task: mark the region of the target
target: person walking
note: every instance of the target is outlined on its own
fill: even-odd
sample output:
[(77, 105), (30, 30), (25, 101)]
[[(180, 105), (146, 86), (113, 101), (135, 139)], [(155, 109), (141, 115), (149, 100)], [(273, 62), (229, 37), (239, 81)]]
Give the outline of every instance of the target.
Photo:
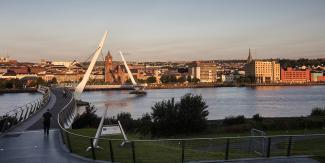
[(52, 115), (49, 111), (49, 110), (48, 108), (47, 112), (44, 113), (43, 116), (44, 133), (44, 135), (47, 135), (48, 137), (49, 133), (49, 132), (51, 120)]

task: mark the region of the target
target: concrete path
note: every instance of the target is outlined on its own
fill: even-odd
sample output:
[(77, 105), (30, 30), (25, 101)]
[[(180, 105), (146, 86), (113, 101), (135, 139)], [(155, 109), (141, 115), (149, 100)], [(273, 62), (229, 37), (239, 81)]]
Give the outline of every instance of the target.
[(68, 150), (65, 149), (61, 141), (60, 136), (58, 130), (51, 130), (49, 136), (44, 136), (42, 130), (33, 130), (35, 131), (17, 132), (13, 133), (9, 133), (5, 135), (0, 138), (0, 163), (83, 163), (96, 162), (89, 159), (84, 159), (76, 157), (71, 155)]

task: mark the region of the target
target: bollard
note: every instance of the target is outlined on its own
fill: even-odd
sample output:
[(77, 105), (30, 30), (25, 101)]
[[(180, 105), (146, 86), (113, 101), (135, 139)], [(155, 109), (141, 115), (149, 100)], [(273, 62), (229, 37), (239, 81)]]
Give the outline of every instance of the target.
[(229, 158), (229, 143), (230, 145), (229, 137), (226, 141), (226, 147), (225, 156), (225, 160), (228, 160)]
[(93, 160), (96, 160), (95, 152), (95, 148), (93, 144), (93, 138), (90, 138), (90, 142), (91, 146), (92, 156)]
[(111, 162), (115, 162), (113, 149), (111, 140), (109, 140), (109, 143), (110, 155)]
[(292, 140), (292, 136), (289, 137), (289, 138), (287, 150), (287, 156), (290, 156), (291, 154), (291, 148)]

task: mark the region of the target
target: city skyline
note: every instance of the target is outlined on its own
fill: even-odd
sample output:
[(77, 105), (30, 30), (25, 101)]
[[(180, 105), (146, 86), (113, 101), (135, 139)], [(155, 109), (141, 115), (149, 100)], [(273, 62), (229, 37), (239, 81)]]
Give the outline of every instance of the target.
[(294, 1), (290, 0), (269, 2), (252, 0), (246, 1), (174, 1), (170, 2), (164, 1), (125, 1), (121, 2), (113, 1), (98, 1), (94, 2), (86, 1), (70, 2), (58, 1), (54, 2), (48, 1), (20, 1), (0, 1), (1, 28), (0, 37), (0, 56), (8, 55), (16, 60), (38, 62), (42, 59), (53, 60), (86, 60), (91, 53), (95, 50), (102, 34), (107, 28), (109, 35), (103, 51), (104, 56), (109, 48), (115, 60), (120, 60), (117, 51), (121, 50), (126, 52), (128, 61), (180, 61), (203, 60), (236, 59), (246, 59), (248, 54), (248, 48), (252, 49), (254, 58), (319, 58), (324, 57), (325, 34), (322, 30), (325, 26), (325, 1), (308, 1), (304, 0)]

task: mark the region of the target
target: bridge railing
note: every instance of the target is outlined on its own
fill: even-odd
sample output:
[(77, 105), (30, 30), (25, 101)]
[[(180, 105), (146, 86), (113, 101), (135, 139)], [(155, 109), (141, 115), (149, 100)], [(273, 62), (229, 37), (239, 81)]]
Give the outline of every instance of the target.
[[(321, 156), (325, 156), (325, 134), (284, 135), (264, 136), (217, 137), (211, 138), (172, 139), (134, 140), (130, 139), (128, 142), (124, 142), (124, 139), (114, 139), (111, 137), (103, 137), (97, 138), (82, 134), (83, 130), (72, 130), (71, 127), (73, 121), (76, 116), (76, 101), (72, 98), (68, 104), (60, 111), (58, 118), (58, 122), (60, 126), (62, 139), (70, 151), (79, 155), (97, 160), (104, 160), (114, 162), (133, 162), (152, 163), (156, 162), (160, 163), (171, 162), (212, 161), (210, 160), (226, 160), (250, 158), (264, 158), (281, 156), (295, 156), (300, 155)], [(94, 139), (98, 139), (98, 147), (94, 147), (92, 143)], [(89, 147), (91, 147), (89, 152), (85, 151)]]
[(0, 133), (3, 133), (8, 131), (24, 121), (35, 114), (36, 113), (46, 105), (50, 99), (50, 95), (51, 95), (49, 87), (41, 86), (38, 88), (38, 92), (42, 93), (42, 97), (39, 98), (22, 106), (17, 107), (14, 109), (10, 111), (5, 113), (1, 116), (0, 117)]

